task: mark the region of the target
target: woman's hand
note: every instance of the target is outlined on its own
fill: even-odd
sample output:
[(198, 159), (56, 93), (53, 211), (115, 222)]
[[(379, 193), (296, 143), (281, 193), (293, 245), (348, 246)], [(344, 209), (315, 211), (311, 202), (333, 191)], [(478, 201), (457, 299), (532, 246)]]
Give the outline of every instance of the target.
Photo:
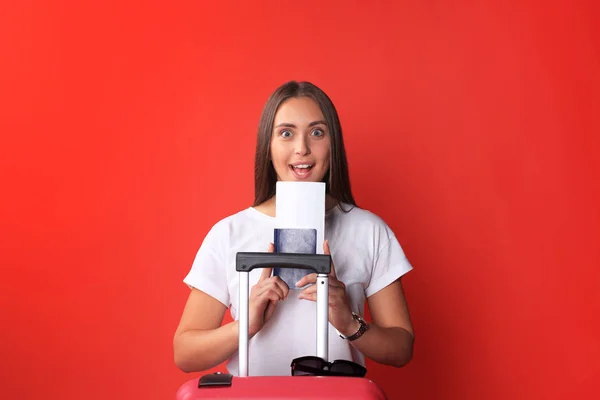
[[(344, 283), (337, 279), (334, 265), (332, 259), (331, 270), (329, 277), (329, 322), (342, 334), (348, 336), (354, 334), (359, 328), (361, 324), (354, 320), (348, 298), (346, 292)], [(305, 276), (295, 284), (296, 286), (301, 287), (313, 282), (313, 284), (302, 291), (298, 297), (304, 299), (316, 302), (316, 286), (317, 274), (313, 273)], [(330, 251), (328, 241), (324, 241), (324, 254), (330, 255)]]
[[(287, 298), (289, 289), (286, 283), (282, 281), (279, 277), (272, 277), (272, 268), (263, 268), (257, 284), (252, 287), (249, 300), (249, 338), (252, 338), (267, 322), (272, 316), (279, 301), (283, 300)], [(271, 242), (268, 252), (274, 252), (274, 246)]]

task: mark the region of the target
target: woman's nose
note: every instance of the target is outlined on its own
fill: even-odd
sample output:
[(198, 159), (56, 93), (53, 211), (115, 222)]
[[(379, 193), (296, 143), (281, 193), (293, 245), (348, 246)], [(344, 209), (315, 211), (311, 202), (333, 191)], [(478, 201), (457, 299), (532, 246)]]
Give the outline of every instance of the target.
[(301, 137), (299, 137), (295, 142), (295, 153), (301, 155), (305, 155), (310, 154), (310, 149), (309, 144), (307, 138)]

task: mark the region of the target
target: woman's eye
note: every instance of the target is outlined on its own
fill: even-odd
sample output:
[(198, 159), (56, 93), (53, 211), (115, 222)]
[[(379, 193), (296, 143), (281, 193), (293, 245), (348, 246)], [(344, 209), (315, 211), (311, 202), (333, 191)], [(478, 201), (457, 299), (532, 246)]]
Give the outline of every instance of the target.
[(281, 132), (280, 135), (285, 138), (293, 136), (292, 135), (292, 134), (289, 130), (285, 130)]
[(319, 137), (324, 135), (324, 131), (320, 129), (316, 129), (311, 133), (315, 136), (318, 136)]

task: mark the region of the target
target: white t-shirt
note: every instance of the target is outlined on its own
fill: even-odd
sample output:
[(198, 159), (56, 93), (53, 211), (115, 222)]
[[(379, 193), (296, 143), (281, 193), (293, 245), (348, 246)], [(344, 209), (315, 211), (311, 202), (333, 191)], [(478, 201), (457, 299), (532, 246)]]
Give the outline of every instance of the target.
[[(365, 299), (387, 286), (412, 269), (395, 235), (383, 220), (369, 211), (343, 204), (344, 212), (338, 206), (326, 213), (324, 237), (329, 243), (337, 278), (345, 284), (352, 310), (363, 315)], [(237, 252), (266, 252), (274, 236), (275, 218), (266, 215), (251, 207), (217, 222), (206, 236), (184, 281), (188, 285), (204, 292), (231, 308), (233, 319), (238, 319), (239, 276), (234, 266)], [(298, 290), (291, 291), (286, 300), (279, 303), (273, 316), (263, 328), (249, 341), (249, 376), (291, 375), (290, 363), (294, 358), (316, 354), (316, 302), (297, 299)], [(329, 324), (329, 360), (343, 359), (365, 364), (364, 356), (346, 341), (338, 336), (334, 327)], [(238, 352), (227, 361), (227, 370), (234, 375), (238, 375)], [(250, 289), (258, 281), (261, 269), (250, 271)]]

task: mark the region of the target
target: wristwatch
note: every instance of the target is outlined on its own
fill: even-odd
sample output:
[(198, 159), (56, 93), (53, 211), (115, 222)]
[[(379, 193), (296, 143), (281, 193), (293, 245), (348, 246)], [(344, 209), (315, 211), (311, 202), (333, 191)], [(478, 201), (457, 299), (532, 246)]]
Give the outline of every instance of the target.
[(352, 312), (352, 315), (355, 321), (359, 322), (360, 325), (358, 331), (353, 334), (349, 336), (345, 336), (338, 331), (339, 336), (343, 339), (350, 341), (353, 341), (359, 338), (369, 329), (369, 325), (361, 316), (354, 312)]

